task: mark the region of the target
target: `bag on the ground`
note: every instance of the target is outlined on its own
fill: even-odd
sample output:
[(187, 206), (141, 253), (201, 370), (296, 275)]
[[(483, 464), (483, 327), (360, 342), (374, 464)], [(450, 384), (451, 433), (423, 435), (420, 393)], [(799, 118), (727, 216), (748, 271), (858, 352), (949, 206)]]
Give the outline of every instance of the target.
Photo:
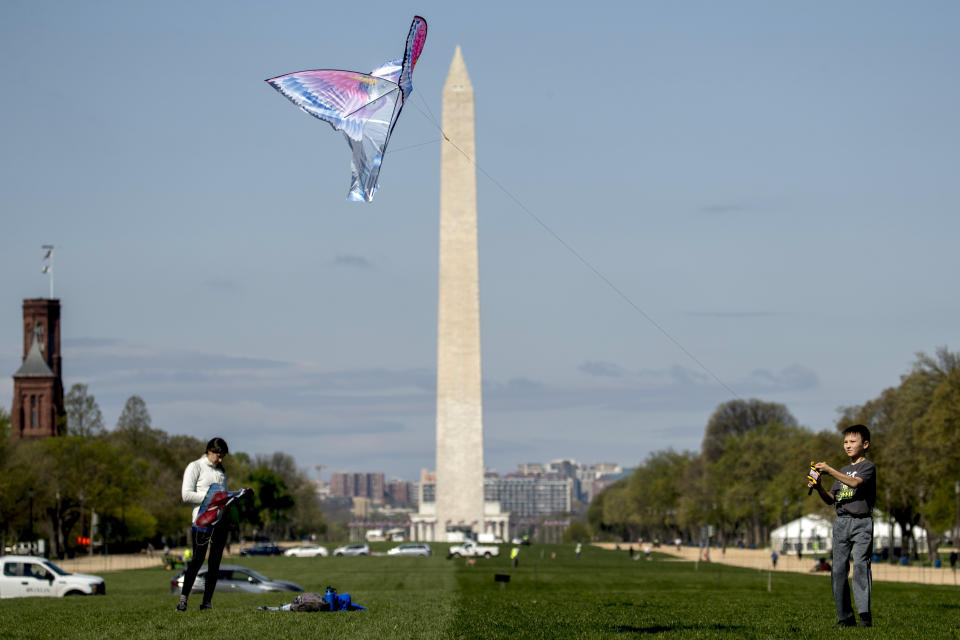
[(324, 594), (305, 592), (298, 595), (291, 604), (276, 607), (260, 606), (259, 610), (275, 610), (305, 612), (330, 611), (342, 611), (365, 610), (365, 607), (353, 603), (349, 593), (340, 594), (334, 587), (328, 586)]

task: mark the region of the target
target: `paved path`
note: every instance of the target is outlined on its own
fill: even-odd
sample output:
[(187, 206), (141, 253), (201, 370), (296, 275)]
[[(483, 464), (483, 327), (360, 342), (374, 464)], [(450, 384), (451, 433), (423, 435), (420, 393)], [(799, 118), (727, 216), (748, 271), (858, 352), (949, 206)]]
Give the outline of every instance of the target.
[[(872, 563), (872, 572), (874, 581), (888, 581), (957, 586), (960, 581), (957, 571), (952, 570), (948, 567), (938, 569), (914, 565), (904, 566), (881, 563)], [(753, 550), (748, 549), (728, 548), (724, 554), (721, 549), (713, 548), (711, 552), (711, 561), (731, 565), (770, 571), (772, 567), (769, 549)], [(804, 573), (810, 573), (816, 559), (823, 555), (830, 561), (830, 556), (827, 552), (816, 556), (811, 553), (799, 560), (794, 553), (788, 557), (780, 556), (775, 570)], [(688, 561), (697, 561), (700, 550), (696, 547), (683, 546), (679, 552), (676, 547), (663, 545), (657, 551)], [(607, 549), (615, 549), (618, 545), (624, 553), (630, 545), (623, 543), (594, 543), (594, 545)], [(642, 546), (634, 544), (634, 549), (639, 552)]]

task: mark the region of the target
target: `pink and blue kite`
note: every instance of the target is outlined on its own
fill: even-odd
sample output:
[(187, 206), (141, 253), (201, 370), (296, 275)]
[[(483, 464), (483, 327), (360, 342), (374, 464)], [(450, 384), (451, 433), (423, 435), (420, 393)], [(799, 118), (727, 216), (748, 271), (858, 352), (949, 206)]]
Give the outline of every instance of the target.
[(267, 82), (307, 113), (329, 123), (336, 130), (342, 131), (352, 152), (352, 184), (348, 199), (355, 201), (372, 201), (378, 186), (378, 178), (385, 150), (404, 103), (412, 92), (412, 73), (425, 43), (427, 24), (424, 18), (415, 15), (409, 32), (403, 58), (390, 61), (367, 74), (358, 72), (326, 69), (296, 72), (268, 79)]

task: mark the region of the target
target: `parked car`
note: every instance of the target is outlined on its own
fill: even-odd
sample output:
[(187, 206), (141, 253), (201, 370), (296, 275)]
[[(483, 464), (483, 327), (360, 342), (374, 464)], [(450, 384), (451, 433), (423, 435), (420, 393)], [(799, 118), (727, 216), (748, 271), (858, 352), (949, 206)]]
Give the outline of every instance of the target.
[(430, 545), (426, 543), (404, 543), (387, 551), (388, 555), (414, 556), (427, 557), (431, 555), (432, 551)]
[(289, 557), (326, 557), (330, 554), (325, 547), (317, 545), (305, 545), (291, 548), (284, 551), (283, 555)]
[[(254, 593), (289, 591), (303, 591), (302, 587), (294, 583), (281, 580), (273, 580), (251, 569), (235, 565), (220, 565), (215, 592)], [(208, 568), (205, 564), (199, 571), (193, 586), (191, 593), (203, 593)], [(183, 585), (185, 569), (170, 581), (170, 593), (180, 595)]]
[(256, 542), (253, 547), (241, 549), (240, 554), (242, 556), (258, 556), (281, 555), (284, 550), (272, 542)]
[(105, 585), (103, 578), (93, 575), (69, 573), (45, 558), (30, 556), (9, 555), (0, 557), (0, 598), (28, 597), (37, 596), (58, 597), (74, 595), (105, 595)]
[(461, 545), (451, 546), (448, 551), (448, 557), (460, 558), (461, 557), (480, 557), (489, 558), (499, 555), (499, 546), (480, 545), (470, 539)]
[(333, 552), (333, 556), (369, 556), (371, 552), (370, 547), (366, 544), (350, 544), (348, 545), (343, 545), (336, 548)]

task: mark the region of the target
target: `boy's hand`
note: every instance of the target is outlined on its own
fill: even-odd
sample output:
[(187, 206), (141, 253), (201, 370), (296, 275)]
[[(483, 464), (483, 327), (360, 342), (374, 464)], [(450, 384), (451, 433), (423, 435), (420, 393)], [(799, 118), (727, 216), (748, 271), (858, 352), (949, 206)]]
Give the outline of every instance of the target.
[(832, 475), (834, 471), (832, 467), (825, 462), (817, 462), (814, 466), (818, 471)]

